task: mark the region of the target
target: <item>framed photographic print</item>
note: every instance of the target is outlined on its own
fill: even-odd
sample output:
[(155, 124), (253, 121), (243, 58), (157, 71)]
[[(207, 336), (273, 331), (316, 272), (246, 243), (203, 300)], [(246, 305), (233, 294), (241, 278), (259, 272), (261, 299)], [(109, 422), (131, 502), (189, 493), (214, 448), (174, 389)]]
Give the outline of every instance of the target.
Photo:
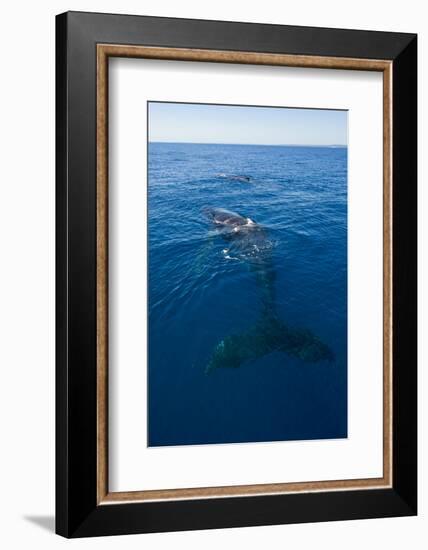
[(57, 533), (70, 537), (415, 515), (417, 510), (416, 321), (416, 35), (406, 34), (70, 12), (57, 17)]

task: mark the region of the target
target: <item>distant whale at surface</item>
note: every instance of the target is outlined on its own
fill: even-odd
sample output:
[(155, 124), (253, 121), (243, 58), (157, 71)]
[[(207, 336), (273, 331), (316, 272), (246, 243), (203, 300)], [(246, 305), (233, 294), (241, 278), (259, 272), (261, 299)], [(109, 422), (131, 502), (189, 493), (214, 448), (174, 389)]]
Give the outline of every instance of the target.
[(244, 182), (248, 183), (252, 181), (251, 177), (247, 175), (233, 174), (219, 173), (218, 176), (219, 177), (226, 179)]
[(219, 235), (227, 244), (227, 254), (231, 257), (244, 260), (255, 275), (261, 294), (262, 309), (260, 318), (249, 330), (224, 337), (216, 346), (206, 367), (207, 373), (221, 367), (237, 368), (243, 364), (264, 356), (275, 351), (284, 352), (306, 362), (333, 361), (334, 355), (331, 349), (309, 330), (290, 327), (279, 318), (276, 311), (275, 288), (274, 284), (276, 276), (272, 259), (272, 243), (268, 237), (268, 231), (250, 218), (221, 208), (204, 207), (201, 211), (215, 227)]

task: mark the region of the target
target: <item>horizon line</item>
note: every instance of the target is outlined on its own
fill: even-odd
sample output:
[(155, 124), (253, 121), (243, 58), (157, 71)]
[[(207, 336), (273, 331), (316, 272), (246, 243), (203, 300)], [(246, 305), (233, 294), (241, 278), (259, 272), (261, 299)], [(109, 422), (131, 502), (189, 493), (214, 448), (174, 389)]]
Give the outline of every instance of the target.
[(241, 145), (258, 146), (281, 147), (311, 147), (342, 148), (348, 148), (348, 144), (303, 144), (287, 143), (281, 144), (271, 143), (273, 144), (265, 143), (249, 143), (227, 142), (207, 142), (181, 141), (159, 140), (148, 140), (148, 143), (154, 143), (177, 144), (192, 144), (215, 145)]

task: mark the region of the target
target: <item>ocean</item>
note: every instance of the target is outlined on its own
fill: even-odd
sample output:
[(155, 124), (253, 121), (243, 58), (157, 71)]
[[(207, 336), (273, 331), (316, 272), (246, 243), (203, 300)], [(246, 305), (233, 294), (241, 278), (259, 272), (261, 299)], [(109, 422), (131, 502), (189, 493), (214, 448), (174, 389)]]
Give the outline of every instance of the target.
[[(148, 423), (148, 446), (212, 444), (346, 438), (347, 433), (347, 149), (343, 147), (321, 147), (164, 143), (151, 142), (148, 146)], [(232, 246), (216, 224), (205, 215), (208, 207), (226, 209), (249, 219), (263, 229), (263, 243), (269, 251), (269, 273), (274, 314), (287, 334), (310, 335), (311, 341), (318, 341), (331, 351), (331, 357), (312, 361), (304, 360), (308, 353), (288, 353), (264, 330), (263, 351), (238, 366), (221, 364), (219, 368), (211, 368), (213, 354), (228, 342), (256, 341), (264, 308), (263, 287), (252, 263)], [(246, 335), (246, 339), (234, 335)]]

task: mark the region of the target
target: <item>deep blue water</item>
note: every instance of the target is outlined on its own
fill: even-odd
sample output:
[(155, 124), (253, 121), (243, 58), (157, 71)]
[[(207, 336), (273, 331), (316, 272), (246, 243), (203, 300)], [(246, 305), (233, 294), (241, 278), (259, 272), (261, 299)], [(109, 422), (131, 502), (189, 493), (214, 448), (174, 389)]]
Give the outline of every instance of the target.
[[(149, 143), (149, 316), (148, 429), (150, 446), (336, 438), (347, 437), (347, 148), (197, 144)], [(241, 258), (230, 257), (225, 251), (225, 243), (200, 210), (206, 205), (225, 208), (250, 218), (265, 228), (272, 247), (273, 264), (276, 274), (276, 312), (288, 326), (309, 329), (333, 351), (336, 360), (309, 363), (277, 351), (237, 368), (219, 368), (206, 375), (205, 369), (216, 345), (229, 334), (248, 330), (260, 316), (260, 289), (252, 272)], [(218, 173), (250, 175), (251, 183), (219, 177)]]

